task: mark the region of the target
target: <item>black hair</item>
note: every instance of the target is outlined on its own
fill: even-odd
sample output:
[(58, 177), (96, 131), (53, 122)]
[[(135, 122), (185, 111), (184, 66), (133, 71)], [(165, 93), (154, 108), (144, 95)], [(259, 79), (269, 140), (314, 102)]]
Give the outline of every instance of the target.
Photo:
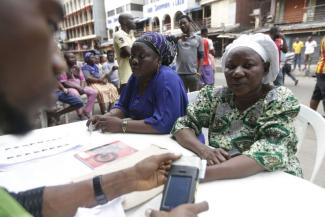
[(275, 35), (279, 33), (280, 31), (280, 29), (276, 26), (274, 26), (270, 28), (270, 34)]
[(184, 14), (180, 16), (178, 20), (179, 21), (184, 18), (188, 20), (188, 22), (192, 22), (192, 20), (190, 16), (185, 14)]
[(113, 53), (115, 53), (114, 50), (110, 49), (111, 50), (107, 50), (106, 54)]
[(208, 33), (208, 31), (207, 27), (203, 27), (202, 29), (201, 27), (201, 34), (204, 33)]

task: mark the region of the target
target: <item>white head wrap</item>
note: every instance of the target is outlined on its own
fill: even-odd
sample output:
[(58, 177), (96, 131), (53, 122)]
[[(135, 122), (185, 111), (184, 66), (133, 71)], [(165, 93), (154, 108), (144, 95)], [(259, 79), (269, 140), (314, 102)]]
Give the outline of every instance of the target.
[(225, 67), (226, 61), (230, 52), (235, 48), (240, 47), (247, 47), (252, 49), (261, 56), (264, 62), (269, 62), (270, 64), (269, 72), (265, 76), (261, 82), (265, 84), (273, 82), (276, 78), (279, 72), (279, 53), (278, 49), (276, 45), (273, 41), (268, 35), (260, 33), (250, 35), (242, 35), (237, 39), (227, 46), (225, 51), (222, 57), (222, 70), (225, 71)]

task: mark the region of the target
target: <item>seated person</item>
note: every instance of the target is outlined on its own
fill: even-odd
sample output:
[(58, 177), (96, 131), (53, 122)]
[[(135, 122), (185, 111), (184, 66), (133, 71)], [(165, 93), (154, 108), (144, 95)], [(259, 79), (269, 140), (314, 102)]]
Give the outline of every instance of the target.
[(107, 53), (107, 63), (106, 61), (103, 65), (103, 70), (105, 74), (107, 74), (108, 81), (112, 83), (118, 88), (119, 88), (119, 83), (118, 66), (117, 62), (114, 58), (114, 50), (108, 50)]
[[(175, 71), (168, 66), (172, 62), (175, 55), (175, 46), (167, 40), (164, 36), (159, 33), (154, 32), (146, 33), (136, 40), (131, 49), (130, 64), (133, 72), (126, 86), (122, 92), (120, 98), (111, 111), (103, 116), (95, 116), (90, 119), (87, 124), (93, 123), (97, 129), (109, 132), (123, 132), (144, 133), (165, 134), (169, 133), (173, 125), (177, 118), (185, 115), (186, 107), (188, 103), (187, 96), (182, 82)], [(124, 118), (131, 118), (129, 120)]]
[[(228, 87), (218, 88), (207, 86), (200, 91), (196, 104), (190, 105), (187, 109), (187, 115), (178, 119), (174, 126), (172, 133), (180, 144), (208, 161), (208, 165), (206, 173), (206, 181), (220, 179), (227, 179), (244, 177), (264, 171), (272, 171), (281, 170), (297, 176), (302, 176), (302, 171), (296, 156), (297, 146), (297, 139), (293, 123), (300, 109), (298, 100), (289, 89), (283, 86), (275, 87), (270, 85), (276, 77), (279, 70), (278, 53), (276, 46), (269, 36), (260, 33), (252, 36), (243, 35), (227, 47), (222, 59), (222, 66)], [(203, 145), (196, 137), (201, 131), (202, 127), (209, 128), (209, 146)], [(230, 156), (230, 150), (237, 151), (239, 155), (235, 157)]]
[(117, 99), (118, 97), (118, 93), (116, 87), (112, 84), (108, 82), (105, 74), (101, 73), (101, 72), (95, 62), (96, 61), (95, 56), (92, 52), (87, 52), (85, 55), (85, 62), (87, 63), (82, 66), (82, 71), (84, 75), (89, 86), (97, 90), (97, 95), (101, 113), (104, 114), (106, 111), (106, 103), (109, 103), (108, 110), (110, 109), (110, 105), (114, 103)]
[(48, 119), (48, 124), (49, 126), (56, 125), (58, 124), (60, 120), (60, 116), (66, 113), (76, 110), (78, 116), (81, 117), (82, 113), (80, 109), (83, 107), (83, 103), (81, 98), (70, 93), (69, 90), (64, 87), (61, 82), (57, 81), (58, 88), (57, 89), (54, 94), (55, 94), (56, 99), (61, 102), (69, 105), (69, 107), (57, 110), (58, 109), (48, 110), (46, 111)]
[[(30, 130), (35, 113), (39, 108), (49, 105), (55, 82), (55, 74), (64, 70), (64, 61), (56, 48), (56, 44), (53, 39), (53, 34), (58, 22), (62, 20), (64, 13), (59, 1), (53, 0), (28, 0), (24, 1), (2, 0), (0, 10), (1, 18), (0, 32), (7, 32), (10, 37), (4, 34), (0, 34), (1, 51), (4, 55), (0, 59), (1, 70), (0, 89), (0, 131), (6, 134), (23, 134)], [(134, 166), (124, 170), (102, 175), (101, 178), (97, 176), (94, 180), (70, 183), (63, 185), (42, 187), (17, 193), (7, 191), (0, 186), (0, 217), (41, 217), (59, 216), (63, 217), (74, 216), (78, 207), (94, 207), (105, 202), (135, 190), (144, 190), (163, 184), (166, 180), (167, 171), (172, 161), (179, 158), (171, 153), (147, 158)], [(182, 205), (168, 212), (153, 211), (149, 217), (192, 217), (203, 211), (208, 209), (207, 202)], [(13, 180), (8, 175), (7, 182), (23, 182), (27, 180)], [(16, 12), (19, 16), (13, 16)], [(15, 54), (17, 58), (12, 58)]]
[(80, 114), (85, 116), (89, 119), (95, 103), (96, 102), (97, 92), (94, 88), (87, 86), (86, 85), (85, 79), (80, 69), (76, 64), (77, 64), (76, 58), (74, 54), (69, 52), (64, 54), (64, 57), (68, 67), (67, 73), (62, 73), (59, 77), (60, 82), (67, 88), (72, 95), (79, 96), (85, 94), (87, 95), (87, 103), (83, 109), (80, 113)]

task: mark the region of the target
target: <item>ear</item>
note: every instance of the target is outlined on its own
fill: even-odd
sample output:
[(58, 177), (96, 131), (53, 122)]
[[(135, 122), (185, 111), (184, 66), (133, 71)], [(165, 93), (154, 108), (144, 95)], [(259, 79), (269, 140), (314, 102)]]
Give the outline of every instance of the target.
[(264, 75), (268, 74), (270, 66), (270, 63), (269, 62), (265, 62), (264, 65)]

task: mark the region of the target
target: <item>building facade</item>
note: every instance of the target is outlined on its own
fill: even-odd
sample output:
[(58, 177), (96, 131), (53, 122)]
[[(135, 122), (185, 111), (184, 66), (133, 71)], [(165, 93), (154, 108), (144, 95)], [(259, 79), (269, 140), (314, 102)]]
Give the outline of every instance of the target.
[(64, 49), (74, 52), (81, 57), (83, 52), (94, 49), (98, 49), (99, 46), (102, 42), (107, 41), (107, 34), (105, 20), (104, 0), (64, 0), (63, 3), (65, 14), (64, 20), (62, 24), (62, 28), (66, 33), (66, 39), (64, 42)]
[[(145, 0), (144, 3), (143, 13), (144, 21), (144, 31), (152, 31), (163, 32), (166, 34), (174, 34), (180, 33), (178, 22), (178, 18), (183, 14), (192, 12), (200, 9), (199, 1), (195, 0)], [(195, 22), (195, 17), (191, 16), (193, 17)]]
[(112, 43), (112, 40), (114, 32), (119, 28), (120, 24), (119, 25), (118, 19), (119, 15), (123, 13), (127, 13), (132, 14), (133, 17), (137, 20), (138, 20), (143, 17), (143, 7), (144, 1), (142, 0), (120, 0), (116, 1), (110, 0), (105, 0), (106, 25), (109, 42), (110, 43)]
[[(290, 48), (296, 37), (299, 37), (301, 41), (306, 41), (308, 36), (313, 36), (314, 40), (319, 44), (322, 38), (325, 34), (325, 0), (297, 0), (293, 1), (287, 0), (277, 0), (276, 10), (275, 25), (279, 27), (286, 36), (287, 42)], [(312, 57), (312, 63), (314, 64), (318, 61), (319, 51), (319, 45), (315, 50), (315, 51)]]

